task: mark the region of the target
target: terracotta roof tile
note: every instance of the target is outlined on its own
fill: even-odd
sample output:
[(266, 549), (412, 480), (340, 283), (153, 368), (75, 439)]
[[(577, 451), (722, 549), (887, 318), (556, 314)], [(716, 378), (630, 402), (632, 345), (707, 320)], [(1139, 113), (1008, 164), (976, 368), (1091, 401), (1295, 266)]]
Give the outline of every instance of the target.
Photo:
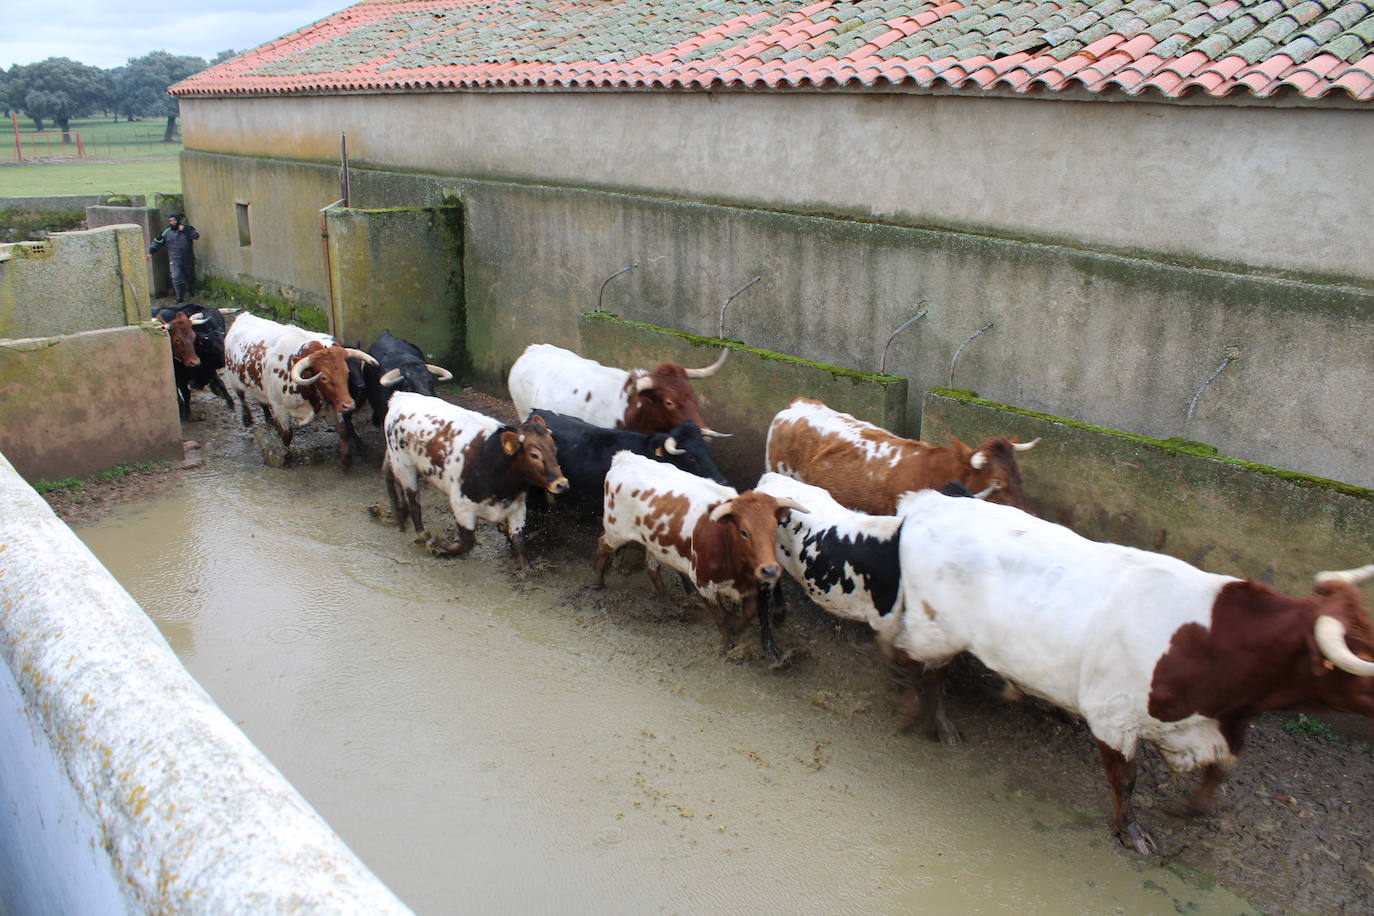
[(1263, 98), (1286, 86), (1311, 99), (1337, 92), (1364, 102), (1374, 96), (1374, 0), (952, 0), (942, 3), (901, 0), (821, 0), (805, 4), (743, 0), (367, 0), (200, 73), (173, 87), (177, 96), (218, 96), (479, 88), (484, 86), (709, 88), (891, 83), (1033, 92), (1068, 88), (1136, 94), (1150, 89), (1171, 98), (1194, 91), (1220, 96), (1242, 90)]

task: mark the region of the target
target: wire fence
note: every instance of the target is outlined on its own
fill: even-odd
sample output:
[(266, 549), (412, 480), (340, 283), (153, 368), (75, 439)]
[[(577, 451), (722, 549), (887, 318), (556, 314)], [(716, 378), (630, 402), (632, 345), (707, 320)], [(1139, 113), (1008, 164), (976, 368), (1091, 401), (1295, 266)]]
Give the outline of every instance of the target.
[(11, 135), (6, 158), (10, 161), (91, 158), (118, 158), (176, 154), (181, 148), (179, 132), (175, 133), (172, 143), (163, 142), (165, 129), (162, 125), (102, 131), (72, 131), (65, 134), (55, 127), (41, 132), (23, 131)]

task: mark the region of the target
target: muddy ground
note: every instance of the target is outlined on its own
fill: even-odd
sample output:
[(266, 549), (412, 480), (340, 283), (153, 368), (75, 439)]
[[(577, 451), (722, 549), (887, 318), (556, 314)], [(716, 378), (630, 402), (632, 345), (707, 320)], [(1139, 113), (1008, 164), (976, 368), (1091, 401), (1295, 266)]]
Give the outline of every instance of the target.
[[(1374, 843), (1364, 819), (1374, 808), (1374, 737), (1364, 721), (1351, 717), (1307, 718), (1284, 712), (1263, 717), (1249, 731), (1245, 754), (1220, 795), (1219, 811), (1211, 819), (1191, 820), (1171, 815), (1169, 805), (1192, 789), (1194, 776), (1172, 774), (1151, 749), (1142, 754), (1136, 801), (1140, 820), (1157, 841), (1161, 860), (1198, 881), (1216, 879), (1266, 912), (1374, 912)], [(956, 662), (949, 680), (949, 711), (965, 742), (948, 753), (966, 756), (969, 767), (990, 764), (1009, 774), (1009, 789), (1081, 812), (1082, 829), (1109, 835), (1109, 796), (1093, 740), (1082, 723), (1034, 700), (1009, 705), (999, 697), (1000, 683), (972, 659)], [(795, 661), (775, 676), (803, 681), (813, 678), (812, 703), (840, 715), (873, 715), (897, 723), (896, 693), (829, 692), (821, 673), (837, 664), (877, 665), (876, 649), (866, 628), (830, 619), (790, 592), (791, 615), (777, 633), (780, 644), (795, 651)], [(202, 393), (195, 396), (194, 421), (182, 425), (189, 447), (186, 462), (47, 493), (48, 501), (62, 518), (77, 526), (99, 517), (119, 503), (144, 499), (194, 473), (202, 463), (200, 443), (210, 437), (238, 433), (238, 415)], [(571, 528), (542, 512), (531, 512), (531, 557), (542, 551), (556, 551), (559, 563), (537, 562), (523, 588), (558, 585), (557, 567), (573, 568), (580, 554), (590, 560), (595, 533), (591, 527)], [(468, 389), (448, 397), (454, 402), (509, 420), (510, 404)], [(370, 451), (351, 473), (369, 473), (380, 456), (380, 439), (363, 409), (357, 425)], [(745, 665), (764, 666), (750, 629), (733, 661)], [(588, 613), (603, 611), (616, 593), (582, 590)], [(328, 460), (330, 432), (315, 432), (316, 460)]]

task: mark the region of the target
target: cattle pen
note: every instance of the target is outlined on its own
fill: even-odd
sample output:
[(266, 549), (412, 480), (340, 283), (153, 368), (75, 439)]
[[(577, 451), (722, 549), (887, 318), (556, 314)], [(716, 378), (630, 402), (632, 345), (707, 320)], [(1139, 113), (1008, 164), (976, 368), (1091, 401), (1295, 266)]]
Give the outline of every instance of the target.
[[(380, 879), (417, 913), (451, 912), (457, 900), (487, 910), (716, 912), (747, 907), (805, 912), (965, 910), (1002, 904), (1029, 911), (1093, 910), (1233, 912), (1281, 907), (1335, 908), (1365, 894), (1357, 878), (1334, 885), (1306, 877), (1301, 848), (1263, 846), (1273, 831), (1324, 831), (1321, 843), (1339, 854), (1359, 842), (1312, 818), (1327, 767), (1289, 773), (1246, 757), (1220, 822), (1196, 825), (1151, 812), (1167, 854), (1154, 863), (1131, 857), (1101, 829), (1101, 775), (1082, 728), (1035, 707), (1001, 707), (993, 684), (972, 666), (962, 671), (952, 697), (966, 745), (951, 751), (912, 735), (895, 736), (896, 692), (863, 629), (835, 623), (797, 600), (777, 639), (796, 654), (791, 668), (774, 674), (751, 644), (725, 659), (702, 611), (683, 600), (657, 600), (634, 564), (612, 571), (606, 592), (590, 589), (595, 532), (532, 512), (529, 576), (518, 579), (500, 531), (482, 527), (471, 557), (434, 558), (386, 521), (375, 433), (368, 462), (343, 475), (332, 465), (332, 435), (317, 434), (313, 464), (264, 470), (256, 443), (221, 404), (199, 394), (196, 405), (206, 464), (155, 499), (122, 507), (78, 533), (147, 611), (191, 673)], [(1162, 805), (1180, 786), (1155, 760), (1147, 761), (1140, 791), (1145, 806)], [(1364, 775), (1329, 790), (1357, 810), (1372, 788)], [(1272, 724), (1254, 742), (1261, 747), (1290, 736)], [(443, 519), (441, 504), (428, 497), (431, 518)]]

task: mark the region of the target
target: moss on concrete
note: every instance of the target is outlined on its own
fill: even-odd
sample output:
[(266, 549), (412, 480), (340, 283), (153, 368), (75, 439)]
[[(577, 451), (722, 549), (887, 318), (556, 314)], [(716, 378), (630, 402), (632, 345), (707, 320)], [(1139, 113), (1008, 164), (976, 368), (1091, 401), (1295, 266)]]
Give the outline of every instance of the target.
[(323, 310), (311, 305), (269, 294), (262, 285), (250, 286), (209, 275), (200, 280), (203, 295), (197, 297), (206, 305), (241, 308), (282, 323), (290, 323), (309, 330), (323, 332), (328, 330), (328, 316)]

